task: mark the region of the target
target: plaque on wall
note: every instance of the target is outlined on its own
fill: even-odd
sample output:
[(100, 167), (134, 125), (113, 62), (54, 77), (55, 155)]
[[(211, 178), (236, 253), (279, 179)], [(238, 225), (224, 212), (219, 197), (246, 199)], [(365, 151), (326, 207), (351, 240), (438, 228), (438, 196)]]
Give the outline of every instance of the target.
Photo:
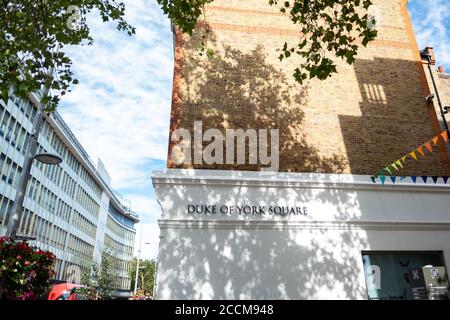
[(411, 285), (412, 297), (413, 300), (428, 300), (428, 294), (422, 269), (420, 268), (412, 268), (414, 269), (410, 269), (408, 273), (410, 285)]
[(428, 298), (430, 300), (448, 300), (449, 298), (448, 282), (445, 267), (441, 266), (424, 266), (422, 270), (427, 290)]

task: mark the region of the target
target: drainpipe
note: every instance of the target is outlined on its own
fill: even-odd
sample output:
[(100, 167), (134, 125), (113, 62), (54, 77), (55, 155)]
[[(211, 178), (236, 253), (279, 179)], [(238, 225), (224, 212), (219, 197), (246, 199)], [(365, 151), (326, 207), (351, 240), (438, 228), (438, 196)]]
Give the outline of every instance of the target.
[(429, 54), (425, 54), (427, 55), (422, 55), (427, 58), (428, 64), (428, 68), (432, 82), (433, 86), (436, 96), (441, 115), (441, 116), (443, 120), (444, 126), (446, 130), (450, 137), (450, 133), (447, 121), (445, 117), (445, 114), (441, 99), (438, 91), (434, 76), (432, 70), (431, 66), (432, 64), (432, 56)]

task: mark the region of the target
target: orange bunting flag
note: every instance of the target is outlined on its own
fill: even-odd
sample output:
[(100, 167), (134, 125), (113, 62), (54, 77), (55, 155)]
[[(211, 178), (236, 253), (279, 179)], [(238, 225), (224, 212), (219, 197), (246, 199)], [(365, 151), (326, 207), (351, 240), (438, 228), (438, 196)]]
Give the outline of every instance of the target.
[(425, 143), (424, 145), (431, 154), (433, 152), (430, 142)]
[(410, 154), (412, 158), (415, 158), (413, 159), (417, 161), (417, 157), (414, 151), (413, 151), (408, 154)]
[(439, 140), (439, 136), (435, 136), (432, 140), (435, 146), (437, 144)]
[(403, 166), (400, 160), (398, 160), (395, 162), (399, 167), (403, 168)]
[(424, 158), (425, 156), (425, 154), (422, 148), (422, 146), (421, 146), (416, 149)]
[(444, 140), (446, 143), (448, 140), (448, 135), (447, 131), (444, 131), (440, 134), (441, 136)]

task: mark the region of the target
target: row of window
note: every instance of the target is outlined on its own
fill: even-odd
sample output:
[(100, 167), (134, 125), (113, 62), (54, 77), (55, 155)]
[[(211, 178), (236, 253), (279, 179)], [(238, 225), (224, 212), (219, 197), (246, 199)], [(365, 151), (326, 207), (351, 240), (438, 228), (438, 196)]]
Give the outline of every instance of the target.
[(101, 198), (102, 189), (100, 187), (95, 181), (84, 167), (81, 167), (79, 174), (79, 175), (83, 181), (87, 184), (98, 198)]
[(19, 229), (22, 234), (27, 234), (33, 224), (33, 229), (32, 235), (36, 237), (38, 240), (57, 248), (63, 250), (64, 248), (68, 232), (46, 220), (36, 215), (30, 210), (26, 209), (22, 217), (22, 222), (20, 225)]
[(68, 252), (80, 257), (88, 260), (92, 260), (93, 256), (94, 246), (91, 245), (72, 234), (70, 234), (67, 248)]
[(78, 186), (77, 198), (76, 200), (81, 206), (96, 217), (98, 217), (98, 215), (100, 208), (99, 204), (79, 185)]
[(19, 187), (18, 186), (19, 180), (20, 175), (23, 169), (19, 166), (5, 155), (6, 154), (1, 153), (0, 158), (0, 173), (1, 179), (7, 183), (7, 184), (11, 185), (15, 188)]
[(36, 215), (33, 215), (32, 216), (32, 221), (34, 216), (35, 219), (32, 234), (37, 240), (47, 244), (50, 244), (51, 229), (53, 225), (52, 223), (45, 219)]
[(70, 222), (71, 207), (46, 188), (35, 178), (31, 177), (28, 183), (27, 190), (27, 196), (31, 199), (50, 212), (55, 214), (66, 222)]
[(122, 253), (131, 256), (133, 252), (133, 247), (131, 246), (127, 246), (117, 241), (112, 238), (107, 234), (105, 234), (105, 238), (104, 243), (113, 253)]
[(109, 257), (111, 264), (111, 268), (117, 271), (122, 272), (129, 272), (130, 270), (130, 262), (126, 260), (123, 260), (111, 255), (109, 255)]
[(27, 142), (30, 135), (2, 105), (0, 105), (0, 118), (1, 116), (0, 125), (0, 137), (2, 137), (2, 142), (6, 140), (7, 141), (20, 152), (24, 155), (26, 150)]
[(135, 233), (122, 226), (113, 219), (108, 215), (107, 220), (107, 228), (120, 238), (129, 241), (134, 241), (134, 239)]
[(11, 213), (13, 204), (14, 204), (13, 201), (12, 201), (5, 197), (1, 197), (0, 200), (0, 225), (7, 225), (8, 223), (9, 217)]
[(130, 279), (126, 277), (114, 276), (113, 277), (113, 288), (117, 290), (130, 290)]
[(72, 224), (80, 230), (87, 234), (93, 238), (95, 238), (97, 229), (96, 225), (92, 223), (85, 217), (80, 213), (78, 211), (74, 210), (73, 218), (72, 220)]
[(74, 179), (72, 179), (64, 170), (62, 173), (61, 185), (60, 187), (69, 197), (73, 198), (76, 188), (77, 183), (76, 183)]
[(32, 102), (31, 104), (30, 101), (21, 99), (22, 98), (14, 97), (11, 93), (9, 97), (9, 98), (30, 122), (33, 122), (35, 116), (37, 112), (37, 109)]
[(56, 134), (51, 126), (46, 122), (45, 122), (41, 131), (42, 135), (52, 147), (55, 152), (60, 155), (64, 162), (72, 169), (75, 174), (78, 174), (79, 169), (80, 165), (73, 154), (67, 149), (62, 141)]

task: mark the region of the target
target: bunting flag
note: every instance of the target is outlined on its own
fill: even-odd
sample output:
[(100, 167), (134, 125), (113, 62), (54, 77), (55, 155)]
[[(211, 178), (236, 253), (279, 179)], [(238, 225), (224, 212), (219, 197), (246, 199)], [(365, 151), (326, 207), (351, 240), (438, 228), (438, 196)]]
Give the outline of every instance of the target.
[[(416, 161), (418, 161), (417, 153), (419, 153), (422, 157), (426, 157), (425, 149), (432, 153), (433, 149), (432, 145), (437, 145), (439, 138), (442, 138), (444, 142), (448, 142), (449, 138), (449, 134), (447, 131), (443, 131), (437, 135), (414, 150), (410, 152), (381, 170), (374, 176), (370, 177), (375, 184), (378, 177), (380, 177), (380, 181), (384, 184), (386, 179), (385, 172), (389, 174), (394, 185), (395, 183), (397, 176), (392, 176), (393, 170), (398, 171), (402, 170), (406, 164), (406, 160), (409, 156)], [(432, 180), (437, 183), (439, 176), (431, 176)], [(415, 184), (418, 176), (410, 176), (413, 182)], [(428, 178), (427, 176), (421, 176), (422, 180), (426, 183)], [(445, 185), (447, 182), (449, 177), (442, 176)], [(406, 176), (400, 176), (400, 181), (406, 180)]]
[[(372, 176), (370, 177), (373, 183), (376, 183), (376, 179), (380, 179), (381, 183), (385, 184), (387, 176), (391, 180), (394, 185), (398, 178), (401, 182), (406, 180), (407, 178), (411, 178), (411, 181), (415, 184), (417, 181), (417, 176), (389, 176), (382, 175), (378, 176)], [(436, 185), (440, 177), (443, 179), (444, 184), (447, 184), (447, 181), (449, 181), (449, 176), (420, 176), (420, 177), (424, 183), (426, 183), (430, 180), (427, 178), (431, 178), (431, 179), (434, 183)]]
[(424, 158), (425, 156), (425, 154), (422, 148), (422, 146), (419, 147), (415, 150), (420, 153), (418, 154), (421, 154)]

